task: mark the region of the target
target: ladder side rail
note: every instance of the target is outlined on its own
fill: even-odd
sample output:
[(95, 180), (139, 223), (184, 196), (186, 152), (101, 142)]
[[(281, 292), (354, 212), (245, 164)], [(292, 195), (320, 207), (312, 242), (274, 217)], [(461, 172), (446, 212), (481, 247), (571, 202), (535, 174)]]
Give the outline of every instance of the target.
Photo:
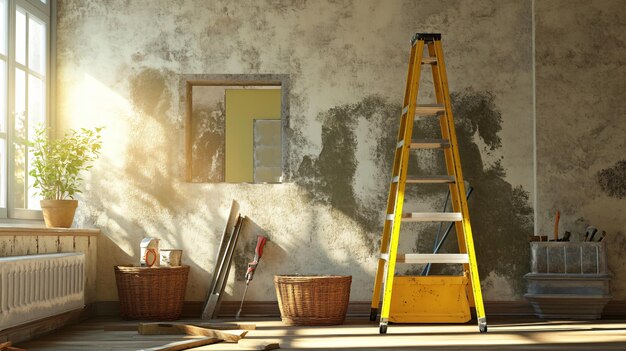
[(419, 40), (414, 46), (416, 51), (412, 61), (413, 68), (411, 82), (411, 86), (409, 90), (408, 110), (406, 116), (406, 121), (404, 135), (404, 144), (402, 147), (402, 158), (398, 186), (398, 193), (396, 200), (394, 211), (394, 218), (392, 224), (392, 229), (389, 248), (389, 258), (385, 266), (384, 281), (383, 289), (384, 289), (380, 320), (381, 330), (387, 326), (389, 316), (396, 260), (399, 237), (400, 226), (404, 199), (404, 194), (410, 150), (409, 146), (411, 141), (417, 100), (421, 66), (421, 60), (424, 50), (424, 41)]
[[(391, 213), (395, 207), (398, 187), (399, 183), (391, 182), (386, 210), (382, 237), (380, 245), (380, 255), (388, 253), (389, 247), (389, 240), (391, 229), (391, 222), (386, 220), (387, 214)], [(386, 261), (379, 256), (371, 304), (370, 320), (374, 321), (377, 315), (380, 302), (380, 297)], [(411, 47), (406, 80), (406, 84), (402, 107), (406, 106), (410, 98), (410, 89), (412, 81), (416, 52), (416, 48), (413, 44)], [(394, 159), (392, 169), (392, 178), (399, 173), (401, 164), (403, 148), (396, 147), (394, 153)], [(400, 121), (400, 127), (398, 133), (397, 142), (404, 140), (404, 133), (407, 119), (406, 114), (401, 112)]]
[[(463, 231), (465, 238), (465, 243), (469, 260), (471, 280), (478, 323), (481, 330), (484, 326), (486, 332), (486, 319), (479, 276), (477, 266), (477, 262), (470, 221), (467, 201), (464, 196), (459, 196), (461, 205)], [(463, 181), (460, 159), (456, 134), (449, 98), (449, 91), (442, 49), (440, 41), (435, 41), (434, 44), (436, 55), (439, 61), (438, 68), (441, 88), (443, 96), (448, 98), (444, 100), (446, 112), (447, 123), (451, 147), (457, 179), (457, 195), (465, 195), (465, 185)]]
[[(447, 115), (451, 115), (446, 108), (446, 113), (440, 116), (440, 128), (442, 132), (442, 139), (449, 139), (450, 147), (443, 150), (448, 175), (455, 177), (456, 182), (449, 184), (449, 189), (451, 196), (452, 210), (455, 212), (461, 212), (460, 193), (456, 184), (463, 181), (459, 178), (454, 164), (453, 147), (456, 148), (456, 144), (452, 145), (451, 137), (448, 131), (447, 125), (448, 121)], [(435, 48), (435, 42), (428, 43), (428, 52), (431, 57), (436, 57), (438, 61), (437, 65), (432, 65), (433, 84), (435, 89), (436, 100), (438, 104), (443, 104), (445, 107), (445, 97), (441, 82), (439, 67), (443, 65), (443, 57), (437, 57), (437, 52)], [(465, 253), (466, 249), (463, 231), (463, 226), (461, 222), (454, 223), (460, 253)], [(464, 270), (468, 272), (469, 266), (464, 264)]]

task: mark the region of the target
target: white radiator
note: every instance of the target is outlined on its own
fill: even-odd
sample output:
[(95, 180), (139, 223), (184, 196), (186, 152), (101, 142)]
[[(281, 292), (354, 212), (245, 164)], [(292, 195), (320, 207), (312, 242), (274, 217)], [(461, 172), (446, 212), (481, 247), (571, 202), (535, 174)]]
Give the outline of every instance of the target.
[(83, 253), (57, 253), (55, 254), (47, 254), (9, 257), (0, 257), (0, 330), (84, 307), (84, 266), (85, 258)]

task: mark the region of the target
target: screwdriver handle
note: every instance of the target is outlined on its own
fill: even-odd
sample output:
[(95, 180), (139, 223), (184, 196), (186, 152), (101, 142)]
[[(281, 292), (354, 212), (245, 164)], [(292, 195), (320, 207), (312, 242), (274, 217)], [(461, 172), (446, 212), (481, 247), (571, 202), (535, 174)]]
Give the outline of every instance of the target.
[(268, 239), (264, 236), (259, 236), (261, 235), (257, 236), (257, 244), (255, 250), (255, 256), (253, 262), (258, 264), (259, 261), (262, 256), (263, 253), (263, 249)]
[(255, 270), (261, 258), (263, 253), (263, 249), (267, 241), (267, 238), (259, 235), (257, 238), (257, 244), (255, 250), (255, 254), (253, 262), (249, 262), (245, 276), (247, 284), (252, 280)]

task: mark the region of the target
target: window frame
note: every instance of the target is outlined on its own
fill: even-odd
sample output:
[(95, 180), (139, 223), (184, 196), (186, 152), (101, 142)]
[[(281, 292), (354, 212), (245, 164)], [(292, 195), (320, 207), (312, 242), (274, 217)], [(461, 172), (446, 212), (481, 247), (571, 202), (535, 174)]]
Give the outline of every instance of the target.
[[(32, 16), (45, 25), (46, 33), (45, 54), (46, 58), (44, 78), (45, 82), (45, 104), (44, 109), (46, 126), (53, 127), (54, 101), (53, 82), (55, 78), (55, 73), (56, 64), (55, 60), (56, 18), (56, 0), (47, 0), (45, 4), (38, 0), (7, 0), (7, 61), (6, 70), (7, 81), (6, 142), (5, 159), (6, 179), (1, 180), (5, 183), (6, 191), (5, 208), (0, 208), (0, 220), (4, 221), (19, 220), (36, 220), (41, 221), (43, 218), (41, 210), (36, 210), (25, 208), (16, 208), (15, 203), (15, 179), (14, 175), (15, 165), (15, 143), (16, 139), (15, 130), (15, 69), (19, 68), (25, 72), (26, 83), (26, 108), (28, 112), (28, 86), (29, 74), (34, 73), (34, 76), (41, 78), (42, 74), (36, 72), (29, 68), (29, 46), (27, 41), (25, 49), (25, 66), (16, 61), (16, 12), (18, 7), (27, 12), (26, 29), (25, 38), (29, 38), (29, 27), (28, 18)], [(25, 169), (25, 196), (28, 202), (28, 168)], [(25, 165), (28, 167), (28, 153), (25, 154)], [(28, 138), (28, 118), (26, 118), (26, 134)]]

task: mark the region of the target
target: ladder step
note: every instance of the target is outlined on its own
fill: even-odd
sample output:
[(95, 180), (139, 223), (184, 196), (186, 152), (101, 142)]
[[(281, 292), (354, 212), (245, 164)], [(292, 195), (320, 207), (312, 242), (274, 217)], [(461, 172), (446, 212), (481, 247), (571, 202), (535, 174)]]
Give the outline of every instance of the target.
[(451, 264), (462, 264), (469, 263), (469, 258), (467, 254), (398, 254), (396, 258), (396, 262), (400, 263), (421, 264), (431, 263), (438, 264), (436, 263)]
[(445, 112), (445, 108), (444, 105), (440, 104), (425, 104), (421, 105), (417, 105), (415, 110), (415, 114), (418, 115), (432, 115), (436, 114), (440, 112)]
[[(431, 263), (444, 264), (462, 264), (469, 263), (469, 256), (466, 254), (456, 254), (397, 254), (396, 259), (396, 263), (423, 264)], [(381, 254), (380, 258), (387, 261), (389, 258), (389, 254)]]
[(435, 57), (422, 57), (422, 64), (436, 64), (437, 62), (437, 58)]
[(455, 177), (446, 175), (436, 175), (432, 176), (411, 176), (406, 178), (406, 183), (413, 183), (415, 184), (420, 183), (430, 184), (455, 183)]
[[(401, 221), (405, 222), (449, 222), (462, 221), (462, 214), (459, 212), (434, 212), (430, 213), (403, 213)], [(387, 214), (387, 220), (394, 220), (394, 214)]]
[[(429, 149), (442, 148), (446, 148), (450, 147), (449, 140), (445, 139), (413, 139), (410, 145), (410, 148), (415, 149)], [(401, 145), (399, 145), (398, 148), (405, 144), (403, 140)]]

